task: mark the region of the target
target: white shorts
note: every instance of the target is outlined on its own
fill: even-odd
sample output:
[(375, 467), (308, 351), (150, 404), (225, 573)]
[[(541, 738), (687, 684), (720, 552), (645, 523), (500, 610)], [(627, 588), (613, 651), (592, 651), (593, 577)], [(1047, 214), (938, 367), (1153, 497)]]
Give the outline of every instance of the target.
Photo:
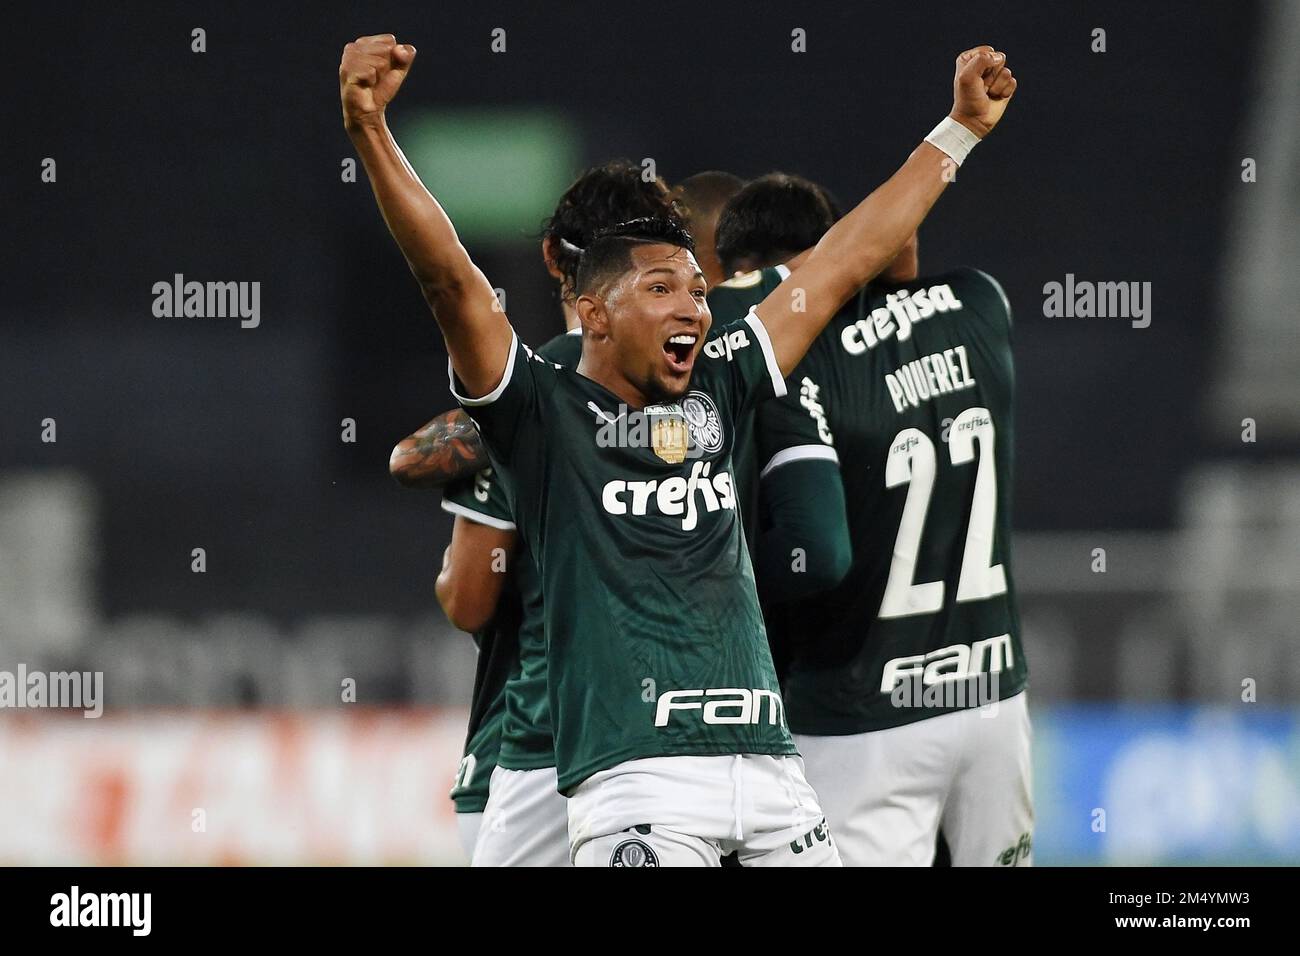
[(467, 860), (471, 859), (483, 816), (483, 812), (459, 812), (455, 814), (456, 818), (459, 840)]
[(489, 796), (471, 858), (471, 867), (538, 866), (570, 866), (567, 827), (567, 801), (557, 790), (557, 772), (554, 767), (532, 770), (508, 770), (497, 765), (492, 772), (489, 783)]
[(805, 779), (799, 756), (740, 755), (652, 757), (628, 761), (590, 776), (575, 789), (569, 800), (569, 828), (575, 866), (720, 866), (721, 856), (735, 851), (742, 866), (841, 866), (815, 793)]
[(932, 865), (938, 834), (942, 830), (955, 866), (1032, 865), (1031, 730), (1025, 692), (1011, 698), (972, 709), (930, 717), (903, 726), (856, 735), (794, 737), (844, 861), (847, 866)]

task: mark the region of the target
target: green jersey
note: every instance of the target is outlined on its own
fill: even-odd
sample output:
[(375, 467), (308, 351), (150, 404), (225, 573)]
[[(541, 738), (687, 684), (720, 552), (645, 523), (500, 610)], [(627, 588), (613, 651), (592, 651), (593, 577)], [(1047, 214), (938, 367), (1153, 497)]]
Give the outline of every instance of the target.
[[(515, 553), (493, 620), (484, 630), (474, 635), (479, 654), (466, 749), (452, 794), (458, 812), (481, 812), (486, 802), (491, 771), (496, 764), (510, 770), (528, 770), (555, 766), (547, 689), (540, 575), (525, 547)], [(503, 484), (489, 467), (471, 480), (448, 486), (442, 507), (451, 512), (494, 528), (515, 529), (509, 499)], [(573, 332), (555, 337), (538, 351), (550, 361), (576, 366), (581, 354), (581, 333)]]
[(790, 395), (759, 407), (755, 437), (763, 476), (792, 461), (820, 458), (840, 462), (854, 556), (847, 577), (831, 591), (769, 609), (768, 625), (792, 656), (784, 685), (791, 728), (798, 733), (822, 735), (854, 734), (895, 726), (1021, 692), (1027, 679), (1010, 558), (1014, 422), (1010, 308), (997, 281), (976, 270), (964, 269), (900, 285), (868, 286), (834, 318), (790, 377)]
[[(521, 596), (523, 613), (518, 632), (518, 669), (507, 682), (500, 760), (501, 767), (512, 770), (530, 770), (556, 766), (547, 680), (547, 654), (545, 636), (541, 577), (527, 547), (519, 547), (514, 558), (514, 572)], [(568, 367), (576, 367), (581, 356), (582, 340), (580, 331), (576, 330), (558, 336), (539, 348), (538, 353), (549, 361)], [(509, 507), (502, 487), (498, 489), (503, 504)]]
[[(465, 748), (450, 795), (457, 813), (483, 812), (487, 801), (490, 776), (499, 759), (505, 710), (507, 681), (519, 670), (518, 635), (523, 615), (523, 604), (516, 572), (513, 568), (503, 585), (493, 617), (483, 629), (473, 634), (478, 656)], [(449, 484), (444, 493), (443, 509), (481, 524), (508, 530), (515, 528), (492, 468), (488, 468), (471, 478)]]
[(755, 315), (711, 334), (696, 360), (688, 394), (678, 403), (627, 409), (613, 393), (574, 370), (549, 362), (512, 338), (505, 374), (495, 390), (480, 398), (457, 397), (472, 416), (512, 494), (515, 523), (541, 571), (550, 700), (559, 788), (566, 793), (593, 773), (635, 758), (692, 754), (793, 754), (736, 505), (730, 460), (738, 418), (751, 402), (785, 392), (768, 334)]
[[(751, 308), (763, 301), (790, 273), (784, 265), (755, 271), (732, 278), (714, 287), (708, 294), (708, 302), (714, 323), (722, 327), (743, 318)], [(749, 439), (755, 427), (755, 408), (751, 406), (745, 410), (737, 425), (737, 434), (741, 437), (733, 451), (733, 468), (740, 514), (751, 554), (757, 543), (759, 496), (758, 463), (755, 443)]]

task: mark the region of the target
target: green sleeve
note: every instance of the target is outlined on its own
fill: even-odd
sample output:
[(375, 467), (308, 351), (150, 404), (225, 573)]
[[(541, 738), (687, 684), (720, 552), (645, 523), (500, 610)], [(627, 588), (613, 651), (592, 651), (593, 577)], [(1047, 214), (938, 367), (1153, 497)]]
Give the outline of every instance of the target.
[(489, 467), (482, 470), (470, 478), (457, 480), (449, 484), (444, 491), (442, 506), (443, 510), (466, 518), (476, 523), (503, 530), (514, 530), (515, 528), (508, 498), (505, 491), (493, 469)]
[(757, 571), (759, 588), (764, 601), (782, 602), (800, 599), (836, 587), (848, 572), (852, 561), (852, 552), (848, 530), (845, 495), (838, 464), (823, 457), (790, 461), (771, 470), (762, 480), (762, 503), (765, 529), (759, 536)]

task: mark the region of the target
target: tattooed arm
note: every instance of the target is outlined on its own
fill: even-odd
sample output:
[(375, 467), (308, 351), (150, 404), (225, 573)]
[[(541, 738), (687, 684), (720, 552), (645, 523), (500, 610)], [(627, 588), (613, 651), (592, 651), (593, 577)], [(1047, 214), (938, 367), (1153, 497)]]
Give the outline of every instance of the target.
[(403, 486), (417, 488), (440, 488), (455, 479), (471, 476), (489, 465), (487, 452), (469, 415), (463, 409), (453, 409), (434, 418), (414, 433), (399, 441), (390, 454), (389, 473)]

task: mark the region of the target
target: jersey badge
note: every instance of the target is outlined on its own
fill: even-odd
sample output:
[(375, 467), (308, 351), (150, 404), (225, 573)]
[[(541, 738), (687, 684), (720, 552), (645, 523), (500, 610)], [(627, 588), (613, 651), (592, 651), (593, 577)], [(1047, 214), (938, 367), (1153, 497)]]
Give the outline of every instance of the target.
[(686, 419), (683, 418), (683, 410), (679, 405), (648, 405), (643, 411), (643, 415), (650, 421), (651, 441), (652, 449), (659, 458), (669, 464), (681, 464), (687, 456), (689, 441)]
[(707, 394), (697, 391), (691, 391), (682, 402), (682, 411), (690, 431), (691, 438), (700, 451), (711, 454), (719, 451), (723, 444), (723, 434), (721, 418), (714, 402)]

